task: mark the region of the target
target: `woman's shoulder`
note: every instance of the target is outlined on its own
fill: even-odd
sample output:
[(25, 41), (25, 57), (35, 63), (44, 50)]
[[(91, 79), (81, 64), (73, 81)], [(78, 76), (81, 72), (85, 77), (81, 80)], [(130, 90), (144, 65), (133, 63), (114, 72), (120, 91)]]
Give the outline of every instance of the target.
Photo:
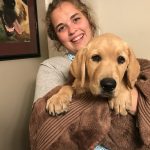
[(71, 63), (71, 61), (67, 58), (64, 56), (55, 56), (57, 57), (52, 57), (43, 61), (43, 62), (40, 64), (48, 67), (52, 66), (59, 67), (63, 66), (61, 67), (65, 66), (69, 66)]

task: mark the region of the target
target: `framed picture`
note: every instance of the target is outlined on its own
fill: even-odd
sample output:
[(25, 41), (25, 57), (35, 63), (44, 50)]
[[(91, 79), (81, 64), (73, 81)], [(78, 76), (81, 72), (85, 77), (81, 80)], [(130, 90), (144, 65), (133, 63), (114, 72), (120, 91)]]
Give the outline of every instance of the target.
[(39, 41), (38, 28), (37, 15), (36, 0), (4, 0), (0, 2), (0, 60), (17, 59), (25, 58), (36, 57), (40, 56)]

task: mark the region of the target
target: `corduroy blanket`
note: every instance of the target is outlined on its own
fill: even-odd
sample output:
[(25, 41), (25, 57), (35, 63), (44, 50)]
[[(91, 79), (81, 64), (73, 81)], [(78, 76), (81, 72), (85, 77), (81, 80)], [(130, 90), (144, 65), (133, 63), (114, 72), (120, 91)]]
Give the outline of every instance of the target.
[(46, 102), (48, 98), (58, 91), (60, 87), (57, 87), (42, 98), (41, 98), (34, 104), (33, 109), (31, 116), (29, 128), (30, 134), (30, 144), (32, 150), (88, 150), (90, 146), (97, 142), (112, 150), (150, 150), (150, 61), (140, 59), (141, 71), (139, 78), (136, 84), (139, 92), (138, 101), (138, 106), (137, 115), (133, 116), (129, 114), (126, 116), (122, 116), (114, 114), (114, 112), (109, 109), (107, 101), (103, 100), (98, 97), (94, 97), (90, 93), (78, 96), (73, 96), (73, 99), (70, 105), (70, 111), (63, 116), (53, 117), (49, 116), (45, 109)]

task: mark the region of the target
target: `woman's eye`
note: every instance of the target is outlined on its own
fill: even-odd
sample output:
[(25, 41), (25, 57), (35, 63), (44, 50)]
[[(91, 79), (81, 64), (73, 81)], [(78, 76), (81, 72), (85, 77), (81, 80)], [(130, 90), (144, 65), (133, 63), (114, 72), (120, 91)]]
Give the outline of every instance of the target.
[(80, 19), (80, 17), (76, 17), (78, 18), (74, 18), (73, 21), (75, 23), (77, 23)]
[(64, 31), (65, 30), (65, 26), (62, 26), (58, 28), (57, 31), (60, 32)]
[(100, 60), (102, 59), (101, 56), (97, 55), (95, 55), (91, 57), (92, 60), (96, 62), (102, 61)]
[(118, 64), (123, 64), (125, 62), (125, 58), (123, 56), (119, 56), (117, 59)]

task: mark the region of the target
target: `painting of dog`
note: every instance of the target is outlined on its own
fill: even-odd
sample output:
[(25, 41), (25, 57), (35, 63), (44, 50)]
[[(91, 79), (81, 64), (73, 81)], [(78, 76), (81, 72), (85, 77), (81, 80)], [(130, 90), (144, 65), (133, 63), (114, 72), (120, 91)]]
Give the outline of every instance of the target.
[(28, 1), (26, 0), (0, 0), (0, 33), (1, 31), (0, 41), (5, 41), (9, 40), (14, 41), (30, 41), (30, 35), (29, 18), (28, 5)]
[(61, 88), (59, 92), (52, 96), (47, 102), (46, 108), (50, 115), (57, 115), (68, 111), (69, 104), (71, 101), (73, 93), (78, 93), (80, 94), (85, 92), (89, 92), (96, 96), (102, 97), (108, 100), (109, 105), (111, 109), (114, 109), (117, 114), (127, 115), (127, 110), (131, 110), (130, 109), (132, 101), (131, 96), (131, 91), (134, 87), (136, 81), (139, 75), (140, 67), (138, 62), (132, 50), (125, 41), (116, 35), (111, 33), (106, 33), (96, 37), (83, 49), (78, 52), (75, 57), (70, 67), (70, 73), (74, 78), (73, 83), (69, 85), (65, 85)]

